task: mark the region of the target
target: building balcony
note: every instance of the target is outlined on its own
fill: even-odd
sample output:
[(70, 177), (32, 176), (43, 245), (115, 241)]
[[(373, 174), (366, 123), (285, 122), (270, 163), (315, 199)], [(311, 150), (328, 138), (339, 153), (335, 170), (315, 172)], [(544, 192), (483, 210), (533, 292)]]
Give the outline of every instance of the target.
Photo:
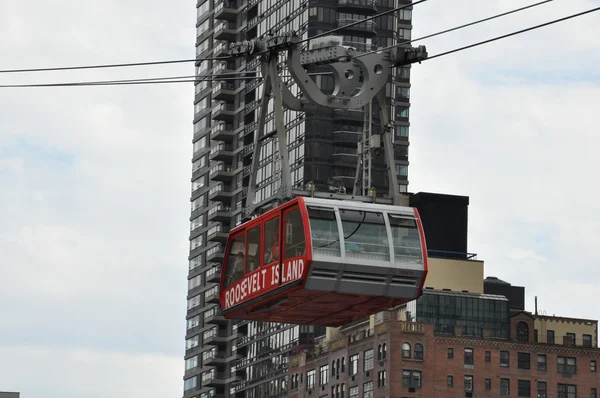
[(222, 226), (218, 226), (216, 227), (212, 227), (207, 236), (207, 240), (208, 240), (225, 244), (227, 241), (229, 233), (225, 231), (224, 230)]
[(354, 48), (356, 51), (361, 52), (368, 52), (375, 51), (377, 50), (377, 46), (375, 44), (358, 42), (348, 41), (343, 41), (342, 44), (343, 46), (350, 47)]
[(226, 357), (226, 351), (218, 351), (215, 355), (209, 358), (203, 360), (203, 364), (206, 366), (212, 366), (221, 367), (226, 365), (228, 361)]
[[(375, 28), (375, 23), (371, 20), (358, 23), (355, 22), (361, 21), (357, 19), (342, 18), (337, 20), (337, 27), (349, 32), (351, 31), (356, 32), (363, 34), (376, 35), (377, 32)], [(346, 27), (347, 25), (356, 23), (354, 25)]]
[(213, 74), (222, 74), (220, 75), (235, 74), (236, 72), (236, 66), (234, 62), (219, 61), (215, 61), (213, 70)]
[(236, 21), (237, 16), (238, 12), (238, 2), (229, 0), (221, 0), (215, 2), (214, 9), (214, 18), (218, 20)]
[(205, 297), (205, 301), (206, 303), (217, 304), (221, 301), (219, 301), (219, 296), (218, 292), (217, 292), (209, 294)]
[(346, 144), (355, 147), (358, 142), (362, 139), (362, 132), (339, 130), (341, 131), (333, 131), (333, 140), (334, 144), (342, 144), (342, 145)]
[(338, 10), (341, 11), (349, 11), (347, 12), (357, 11), (361, 14), (376, 14), (378, 10), (376, 0), (338, 0)]
[[(215, 246), (207, 251), (206, 256), (206, 261), (209, 262), (213, 262), (222, 263), (222, 262), (224, 258), (224, 248), (220, 246)], [(217, 301), (214, 303), (218, 303), (218, 298), (217, 296)]]
[(221, 278), (221, 268), (218, 264), (215, 268), (214, 266), (211, 271), (206, 273), (206, 282), (209, 283), (219, 283)]
[(357, 165), (358, 155), (356, 152), (356, 149), (348, 148), (338, 147), (334, 149), (333, 160), (334, 165), (354, 167)]
[(220, 331), (216, 333), (216, 334), (205, 337), (203, 341), (205, 346), (206, 345), (224, 346), (226, 345), (228, 340), (229, 340), (229, 336), (225, 333)]
[(247, 145), (246, 144), (243, 148), (241, 152), (242, 156), (244, 157), (252, 155), (254, 150), (254, 143), (251, 144)]
[(212, 109), (212, 118), (215, 120), (225, 121), (231, 124), (234, 122), (235, 114), (234, 104), (227, 104), (222, 102)]
[(241, 191), (241, 188), (234, 188), (230, 185), (220, 185), (213, 188), (209, 191), (209, 200), (221, 202), (226, 202), (230, 201), (235, 195)]
[(224, 40), (230, 42), (235, 42), (237, 33), (237, 27), (235, 22), (223, 21), (215, 27), (214, 35), (214, 39), (219, 40)]
[(223, 387), (227, 384), (241, 380), (240, 376), (233, 376), (227, 377), (224, 373), (220, 372), (216, 372), (212, 378), (203, 381), (203, 386), (214, 387)]
[(231, 208), (220, 204), (219, 205), (208, 211), (208, 220), (211, 221), (225, 222), (229, 222), (231, 218)]
[(218, 57), (227, 56), (228, 54), (228, 43), (224, 41), (216, 41), (214, 44), (213, 51), (213, 55), (214, 57)]
[(226, 167), (222, 164), (221, 164), (211, 168), (209, 178), (216, 181), (226, 182), (228, 183), (232, 182), (233, 178), (242, 171), (242, 167), (240, 165), (234, 169), (230, 167)]
[(212, 90), (212, 100), (227, 101), (231, 102), (235, 100), (235, 94), (236, 88), (234, 82), (222, 82), (215, 85)]
[(209, 157), (211, 161), (216, 161), (231, 162), (233, 158), (234, 153), (233, 146), (230, 144), (221, 143), (214, 146), (210, 151)]
[(229, 124), (221, 121), (213, 125), (211, 129), (211, 139), (218, 141), (222, 141), (230, 143), (234, 140), (235, 137), (233, 124)]
[(361, 109), (348, 109), (344, 110), (335, 110), (333, 113), (333, 121), (351, 121), (362, 122), (364, 117), (364, 111)]
[(204, 319), (205, 324), (220, 325), (227, 324), (228, 320), (218, 311), (217, 313), (207, 317), (205, 317), (205, 321)]

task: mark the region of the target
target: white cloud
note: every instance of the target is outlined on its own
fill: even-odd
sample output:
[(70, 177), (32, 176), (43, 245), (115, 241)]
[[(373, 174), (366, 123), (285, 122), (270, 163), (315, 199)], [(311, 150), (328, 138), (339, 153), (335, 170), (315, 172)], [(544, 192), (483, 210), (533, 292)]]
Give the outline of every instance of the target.
[(180, 396), (182, 392), (181, 377), (183, 373), (183, 363), (179, 357), (147, 354), (134, 355), (126, 353), (106, 351), (101, 352), (87, 349), (68, 349), (39, 346), (0, 346), (0, 380), (3, 390), (20, 391), (22, 397), (108, 397), (138, 397), (159, 398)]
[[(538, 294), (548, 312), (569, 316), (600, 318), (595, 302), (595, 286), (600, 278), (596, 265), (600, 262), (600, 248), (596, 241), (600, 227), (600, 212), (595, 199), (599, 191), (594, 183), (599, 165), (596, 150), (600, 142), (593, 116), (600, 97), (600, 87), (589, 66), (598, 60), (599, 52), (588, 36), (590, 32), (597, 31), (596, 14), (513, 38), (415, 65), (412, 74), (411, 145), (411, 190), (470, 195), (469, 248), (486, 261), (486, 274), (497, 276), (514, 284), (526, 286), (528, 308), (533, 310), (533, 293)], [(442, 38), (427, 45), (430, 54), (516, 30), (593, 7), (591, 2), (570, 2), (567, 10), (557, 2), (522, 15), (513, 22), (511, 17), (485, 28), (474, 28), (470, 35)], [(429, 9), (415, 12), (415, 27), (419, 32), (439, 30), (440, 14), (433, 12), (433, 3), (428, 4)], [(526, 4), (521, 1), (512, 1), (495, 8), (487, 3), (480, 16), (490, 15)], [(475, 12), (470, 8), (461, 18), (476, 20)]]

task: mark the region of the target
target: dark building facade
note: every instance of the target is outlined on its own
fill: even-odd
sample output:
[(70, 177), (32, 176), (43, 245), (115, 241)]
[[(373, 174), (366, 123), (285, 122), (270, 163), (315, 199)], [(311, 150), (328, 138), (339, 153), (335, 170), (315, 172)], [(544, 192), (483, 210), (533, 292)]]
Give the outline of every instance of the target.
[(467, 252), (468, 224), (468, 213), (469, 197), (432, 193), (418, 193), (410, 196), (409, 203), (411, 207), (416, 207), (422, 219), (423, 225), (427, 238), (428, 247), (433, 248), (445, 257), (450, 258), (464, 258)]
[[(410, 2), (405, 0), (198, 0), (196, 31), (196, 75), (217, 75), (225, 80), (208, 79), (195, 84), (189, 257), (184, 388), (184, 398), (285, 396), (288, 390), (286, 383), (289, 354), (295, 346), (309, 344), (324, 331), (309, 326), (285, 325), (255, 322), (231, 322), (221, 316), (218, 301), (218, 284), (228, 230), (242, 222), (242, 210), (246, 200), (254, 138), (258, 119), (258, 107), (262, 93), (262, 80), (253, 78), (259, 67), (259, 60), (241, 58), (229, 61), (201, 60), (206, 57), (219, 57), (226, 54), (228, 44), (294, 30), (303, 38), (321, 33)], [(365, 122), (370, 119), (363, 110), (337, 112), (328, 118), (286, 110), (284, 114), (289, 143), (288, 150), (294, 186), (301, 186), (313, 180), (319, 189), (342, 185), (351, 189), (357, 160), (357, 143)], [(408, 172), (410, 67), (395, 69), (387, 86), (388, 104), (395, 129), (394, 144), (397, 170), (401, 192), (407, 192)], [(363, 51), (388, 46), (411, 38), (412, 10), (407, 9), (339, 31), (345, 44)], [(268, 197), (278, 190), (277, 144), (275, 136), (265, 140), (257, 182), (257, 200)], [(377, 192), (386, 192), (387, 178), (380, 159), (374, 159), (372, 179)], [(317, 76), (316, 81), (324, 91), (331, 90), (331, 76)], [(266, 121), (266, 133), (275, 130), (272, 101)], [(373, 132), (378, 129), (377, 111), (373, 108)], [(297, 94), (297, 87), (291, 84), (290, 90)]]
[(506, 297), (509, 301), (511, 310), (525, 310), (525, 288), (520, 286), (514, 286), (507, 282), (499, 279), (497, 277), (489, 276), (484, 281), (484, 292), (488, 294), (501, 295)]
[(526, 339), (517, 333), (517, 322), (512, 322), (511, 338), (472, 337), (459, 326), (455, 327), (453, 333), (436, 333), (432, 324), (400, 321), (392, 319), (376, 325), (372, 328), (352, 331), (315, 349), (297, 354), (290, 361), (290, 397), (372, 398), (433, 397), (496, 397), (511, 396), (549, 398), (597, 397), (600, 381), (597, 365), (600, 360), (600, 350), (596, 348), (535, 343), (532, 332)]

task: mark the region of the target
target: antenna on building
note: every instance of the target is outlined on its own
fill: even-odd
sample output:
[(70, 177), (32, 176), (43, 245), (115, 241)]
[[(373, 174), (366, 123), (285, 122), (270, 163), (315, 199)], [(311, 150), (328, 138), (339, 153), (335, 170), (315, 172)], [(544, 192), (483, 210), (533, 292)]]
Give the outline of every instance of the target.
[(538, 305), (537, 296), (535, 296), (535, 314), (537, 317), (538, 313)]

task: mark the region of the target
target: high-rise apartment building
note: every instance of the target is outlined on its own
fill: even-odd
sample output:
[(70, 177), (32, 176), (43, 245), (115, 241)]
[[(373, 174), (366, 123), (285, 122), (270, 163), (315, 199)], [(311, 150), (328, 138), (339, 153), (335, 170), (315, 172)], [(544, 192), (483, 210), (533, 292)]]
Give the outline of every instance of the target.
[[(308, 344), (324, 332), (311, 326), (229, 321), (220, 315), (218, 299), (218, 282), (228, 230), (241, 222), (245, 202), (263, 81), (253, 78), (259, 68), (260, 60), (239, 58), (228, 61), (201, 61), (205, 57), (219, 57), (227, 54), (227, 44), (294, 30), (302, 37), (310, 37), (410, 2), (405, 0), (200, 0), (197, 4), (196, 75), (213, 74), (223, 78), (203, 81), (195, 85), (191, 216), (184, 391), (184, 398), (230, 397), (271, 397), (288, 392), (286, 382), (289, 354), (298, 345)], [(340, 111), (328, 117), (285, 110), (285, 117), (293, 182), (297, 187), (313, 180), (317, 188), (326, 190), (343, 186), (351, 193), (357, 161), (357, 144), (366, 121), (373, 121), (373, 133), (379, 129), (376, 108), (366, 114), (364, 110)], [(364, 51), (392, 45), (410, 39), (412, 10), (407, 9), (344, 29), (335, 35), (343, 36), (344, 44)], [(408, 150), (410, 66), (394, 70), (387, 87), (390, 115), (395, 127), (394, 144), (397, 171), (401, 192), (406, 192), (408, 183)], [(275, 194), (278, 187), (277, 142), (273, 137), (266, 140), (261, 155), (261, 167), (257, 180), (257, 200)], [(381, 157), (372, 160), (372, 185), (380, 192), (387, 192), (387, 176)], [(320, 75), (315, 77), (317, 83), (326, 92), (333, 89), (332, 76)], [(266, 134), (275, 128), (271, 101), (266, 126)], [(291, 85), (291, 92), (297, 93), (295, 86)]]

